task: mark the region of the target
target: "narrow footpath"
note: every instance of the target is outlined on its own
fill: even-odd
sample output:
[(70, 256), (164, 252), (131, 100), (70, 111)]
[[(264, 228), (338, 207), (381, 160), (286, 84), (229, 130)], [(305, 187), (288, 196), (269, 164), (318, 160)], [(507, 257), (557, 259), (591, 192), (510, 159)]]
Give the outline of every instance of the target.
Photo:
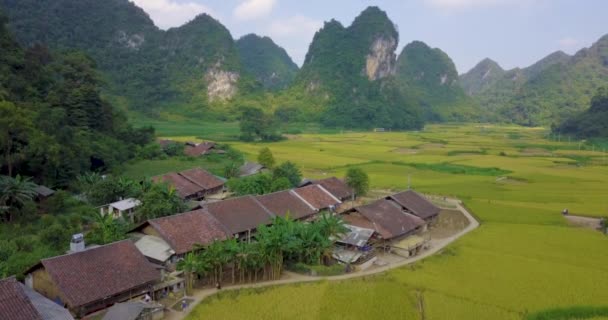
[[(371, 275), (380, 273), (407, 265), (421, 260), (433, 255), (448, 245), (464, 235), (475, 229), (479, 226), (479, 222), (462, 206), (460, 201), (455, 199), (446, 199), (447, 202), (456, 206), (456, 210), (460, 211), (469, 219), (469, 224), (466, 228), (451, 236), (443, 239), (431, 240), (431, 248), (413, 257), (397, 262), (374, 268), (368, 270), (341, 275), (324, 277), (320, 276), (309, 276), (293, 273), (289, 273), (289, 278), (271, 281), (266, 281), (257, 283), (228, 286), (223, 287), (221, 291), (245, 289), (248, 288), (256, 288), (289, 284), (319, 281), (337, 281)], [(165, 313), (165, 320), (182, 320), (202, 301), (208, 297), (216, 294), (219, 290), (214, 288), (197, 290), (193, 295), (185, 297), (193, 300), (185, 311), (176, 311), (171, 309)]]

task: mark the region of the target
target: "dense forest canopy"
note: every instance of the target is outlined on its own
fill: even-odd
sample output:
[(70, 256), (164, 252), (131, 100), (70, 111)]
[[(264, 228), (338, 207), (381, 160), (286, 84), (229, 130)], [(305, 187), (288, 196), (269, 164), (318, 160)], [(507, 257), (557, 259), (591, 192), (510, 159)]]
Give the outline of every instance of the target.
[(571, 135), (581, 138), (608, 138), (608, 87), (603, 87), (598, 90), (591, 100), (590, 108), (573, 116), (565, 121), (560, 125), (554, 128), (553, 131), (557, 133)]
[(0, 80), (0, 149), (2, 153), (1, 173), (11, 176), (18, 174), (35, 177), (36, 181), (53, 186), (66, 186), (76, 175), (93, 170), (101, 170), (125, 161), (134, 155), (136, 146), (145, 144), (153, 139), (153, 128), (133, 129), (124, 115), (112, 107), (100, 94), (100, 81), (95, 62), (83, 53), (75, 51), (51, 52), (45, 46), (37, 45), (25, 49), (18, 45), (6, 26), (6, 19), (2, 18), (0, 25), (0, 41), (3, 49), (0, 53), (0, 68), (2, 76)]

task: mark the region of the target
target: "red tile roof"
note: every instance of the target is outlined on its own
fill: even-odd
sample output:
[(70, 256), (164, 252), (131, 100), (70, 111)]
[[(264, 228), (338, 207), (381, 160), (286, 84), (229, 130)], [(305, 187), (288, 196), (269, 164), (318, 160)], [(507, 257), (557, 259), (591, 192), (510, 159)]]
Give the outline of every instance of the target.
[(262, 224), (269, 224), (274, 216), (271, 212), (267, 209), (253, 196), (242, 196), (244, 197), (235, 198), (207, 204), (204, 208), (211, 214), (234, 235), (249, 230), (255, 229)]
[(292, 190), (286, 190), (256, 197), (260, 203), (274, 214), (283, 217), (284, 217), (288, 211), (291, 219), (300, 219), (308, 217), (315, 214), (316, 210), (303, 201), (300, 197), (296, 196)]
[[(403, 211), (398, 205), (391, 201), (383, 199), (381, 199), (370, 204), (354, 208), (354, 210), (370, 221), (373, 228), (375, 230), (385, 239), (389, 239), (408, 234), (425, 225), (425, 221), (418, 217)], [(361, 227), (369, 228), (369, 225), (365, 226), (361, 224)]]
[(318, 210), (322, 210), (330, 208), (330, 207), (339, 205), (341, 202), (332, 195), (320, 185), (314, 184), (299, 188), (295, 189), (294, 188), (294, 192), (308, 203)]
[(5, 320), (44, 320), (31, 302), (24, 290), (23, 285), (18, 282), (13, 278), (9, 278), (0, 280), (0, 319)]
[(440, 208), (436, 206), (429, 201), (424, 197), (416, 192), (412, 190), (406, 190), (408, 191), (401, 192), (388, 197), (387, 198), (394, 201), (402, 207), (409, 211), (415, 215), (423, 219), (428, 219), (436, 216), (440, 213)]
[(312, 183), (318, 184), (322, 186), (334, 196), (341, 200), (345, 200), (351, 198), (353, 194), (351, 188), (342, 180), (335, 177), (325, 178), (326, 179), (317, 180)]
[(227, 230), (220, 222), (207, 212), (203, 210), (198, 210), (170, 216), (149, 220), (147, 223), (152, 226), (177, 254), (181, 254), (192, 251), (195, 245), (208, 245), (216, 240), (225, 240), (230, 236)]
[(220, 187), (224, 185), (224, 181), (221, 180), (212, 174), (205, 170), (198, 168), (191, 169), (179, 172), (178, 174), (192, 182), (202, 187), (205, 191), (213, 189)]
[(216, 144), (213, 142), (206, 142), (202, 143), (197, 144), (199, 145), (194, 146), (190, 146), (190, 145), (186, 146), (184, 152), (186, 155), (193, 156), (198, 156), (207, 154), (211, 149), (215, 148)]
[(40, 264), (30, 270), (35, 269), (40, 265), (44, 267), (68, 304), (73, 308), (85, 305), (129, 290), (138, 287), (160, 281), (160, 273), (141, 253), (130, 240), (121, 241), (75, 253), (41, 260)]
[(166, 182), (174, 187), (182, 198), (188, 198), (196, 195), (197, 193), (202, 192), (202, 187), (192, 182), (180, 175), (176, 173), (170, 173), (160, 176), (152, 177), (153, 182)]

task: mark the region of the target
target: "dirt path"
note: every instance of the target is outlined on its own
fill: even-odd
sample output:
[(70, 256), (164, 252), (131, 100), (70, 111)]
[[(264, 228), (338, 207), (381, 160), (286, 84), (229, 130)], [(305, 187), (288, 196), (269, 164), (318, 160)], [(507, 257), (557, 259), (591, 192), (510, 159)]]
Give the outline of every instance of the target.
[[(431, 240), (431, 248), (422, 252), (416, 256), (398, 262), (387, 264), (387, 265), (363, 271), (336, 276), (320, 277), (316, 277), (286, 272), (285, 279), (248, 284), (229, 286), (224, 287), (221, 291), (232, 290), (237, 290), (247, 288), (255, 288), (306, 282), (323, 281), (337, 281), (371, 275), (381, 273), (392, 269), (401, 267), (424, 259), (436, 253), (454, 241), (478, 227), (480, 223), (455, 199), (447, 199), (446, 201), (456, 206), (456, 210), (460, 211), (466, 216), (469, 221), (469, 225), (459, 232), (447, 238)], [(196, 292), (191, 296), (186, 297), (193, 300), (188, 309), (183, 312), (177, 311), (170, 309), (165, 315), (165, 320), (181, 320), (185, 318), (194, 307), (204, 299), (217, 293), (218, 289), (204, 289)]]
[(600, 230), (601, 228), (601, 219), (599, 218), (594, 218), (581, 216), (571, 215), (566, 215), (565, 218), (568, 222), (570, 224), (574, 226), (579, 227), (587, 228), (595, 230)]

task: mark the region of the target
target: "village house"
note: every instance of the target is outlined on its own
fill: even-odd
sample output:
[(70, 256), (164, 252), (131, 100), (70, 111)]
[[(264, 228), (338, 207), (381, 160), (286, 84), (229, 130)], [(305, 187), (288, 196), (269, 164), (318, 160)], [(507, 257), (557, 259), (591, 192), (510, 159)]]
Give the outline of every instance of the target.
[(257, 196), (257, 200), (272, 213), (277, 216), (286, 217), (288, 213), (290, 219), (297, 220), (305, 220), (313, 216), (318, 212), (317, 209), (297, 195), (294, 190), (286, 190), (260, 196)]
[(223, 154), (226, 152), (218, 148), (216, 143), (212, 142), (205, 142), (197, 144), (190, 142), (186, 144), (184, 151), (185, 154), (193, 157), (207, 155), (212, 153)]
[(69, 311), (19, 282), (14, 278), (0, 279), (0, 319), (5, 320), (75, 320)]
[(174, 270), (176, 261), (187, 253), (196, 250), (198, 246), (203, 247), (208, 245), (215, 241), (220, 241), (225, 240), (231, 236), (230, 232), (212, 215), (204, 210), (201, 209), (171, 216), (163, 217), (146, 221), (133, 229), (131, 234), (137, 239), (135, 243), (136, 247), (152, 262), (166, 266)]
[[(392, 244), (413, 235), (415, 235), (425, 229), (426, 222), (422, 219), (403, 210), (399, 205), (392, 201), (384, 199), (380, 199), (370, 204), (353, 208), (342, 215), (343, 220), (347, 224), (361, 228), (370, 229), (375, 231), (370, 244), (379, 247), (386, 249), (390, 249)], [(412, 248), (413, 251), (419, 248)]]
[(127, 218), (132, 222), (134, 218), (133, 215), (137, 207), (141, 205), (141, 201), (133, 198), (129, 198), (114, 202), (107, 205), (100, 207), (100, 212), (102, 216), (109, 214), (116, 219), (120, 218), (127, 219)]
[(253, 196), (244, 196), (236, 198), (206, 204), (202, 209), (208, 212), (214, 217), (228, 230), (231, 235), (241, 239), (249, 239), (258, 226), (270, 224), (275, 216), (271, 211), (264, 206)]
[(303, 200), (311, 206), (318, 212), (325, 210), (330, 210), (328, 211), (334, 212), (337, 207), (341, 204), (341, 201), (332, 194), (322, 186), (317, 184), (310, 185), (294, 189), (293, 188), (294, 194)]
[(440, 213), (441, 209), (432, 203), (423, 196), (416, 192), (412, 190), (409, 190), (402, 192), (386, 197), (386, 199), (394, 201), (396, 203), (407, 212), (419, 217), (427, 222), (427, 223), (432, 224), (436, 219)]
[(156, 176), (151, 179), (155, 182), (165, 182), (174, 187), (182, 199), (187, 200), (198, 200), (202, 199), (206, 196), (217, 194), (224, 190), (224, 181), (205, 170), (197, 168), (187, 170), (176, 173), (169, 173), (160, 176)]
[(80, 247), (80, 251), (60, 256), (44, 259), (26, 271), (26, 285), (46, 297), (67, 308), (74, 315), (80, 317), (98, 310), (104, 309), (114, 304), (142, 296), (149, 293), (155, 284), (161, 280), (161, 272), (144, 257), (130, 240), (124, 240), (115, 243), (84, 249), (84, 245)]
[(353, 199), (354, 193), (352, 188), (347, 185), (344, 181), (336, 177), (330, 177), (325, 179), (315, 180), (307, 180), (303, 182), (300, 186), (302, 187), (316, 184), (321, 186), (335, 197), (341, 201), (348, 201)]

